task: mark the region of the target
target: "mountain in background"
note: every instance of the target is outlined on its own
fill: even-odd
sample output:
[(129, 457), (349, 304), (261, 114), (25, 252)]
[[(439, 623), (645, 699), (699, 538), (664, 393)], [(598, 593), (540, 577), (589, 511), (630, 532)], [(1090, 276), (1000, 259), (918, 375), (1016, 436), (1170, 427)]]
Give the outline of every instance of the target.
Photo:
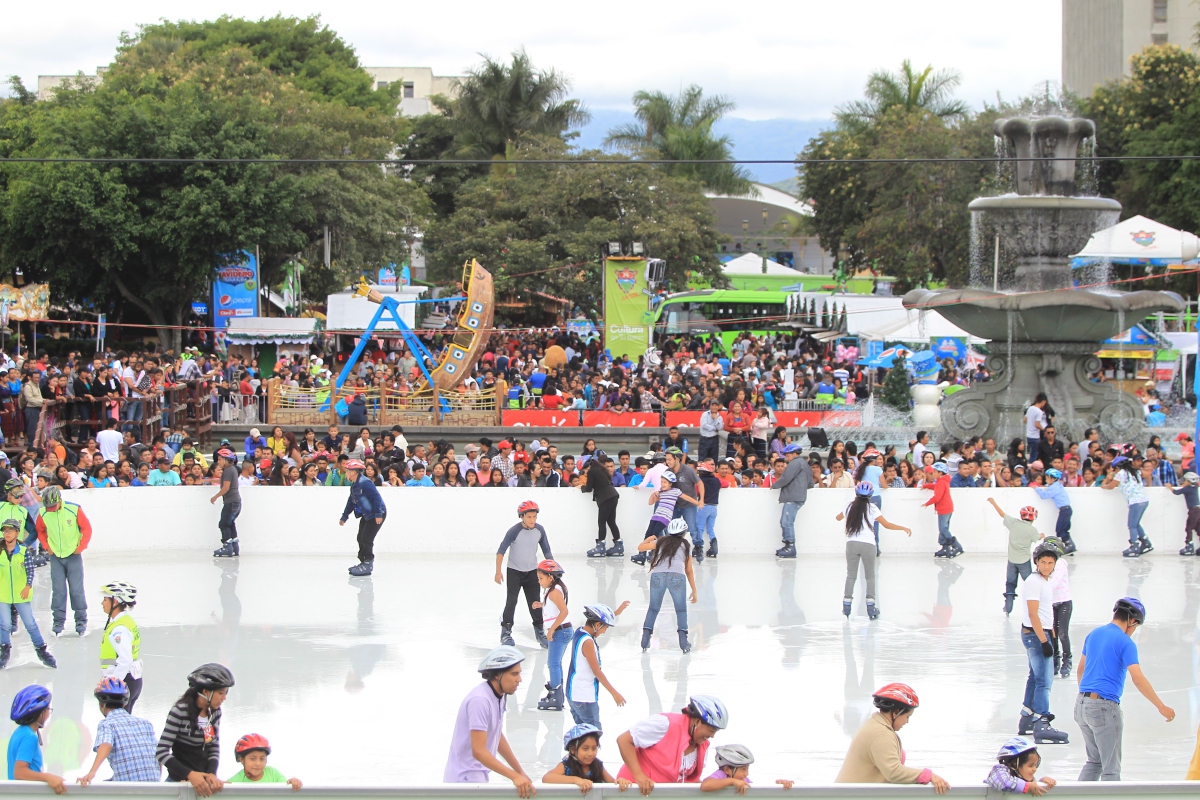
[[(717, 135), (729, 135), (733, 142), (733, 153), (736, 158), (769, 160), (794, 158), (815, 135), (833, 123), (824, 119), (797, 120), (791, 119), (751, 120), (736, 118), (725, 118), (713, 126)], [(572, 143), (580, 149), (600, 149), (608, 130), (620, 124), (637, 121), (632, 112), (607, 109), (591, 109), (592, 119), (580, 132), (580, 137)], [(746, 168), (758, 182), (769, 184), (793, 194), (795, 193), (796, 171), (790, 164), (746, 164)]]

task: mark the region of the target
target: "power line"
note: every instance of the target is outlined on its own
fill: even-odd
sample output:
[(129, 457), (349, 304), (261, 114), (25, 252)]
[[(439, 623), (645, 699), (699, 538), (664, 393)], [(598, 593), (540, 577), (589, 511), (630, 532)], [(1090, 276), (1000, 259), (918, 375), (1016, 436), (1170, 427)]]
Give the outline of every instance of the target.
[(490, 159), (438, 158), (411, 159), (401, 158), (315, 158), (227, 158), (53, 157), (0, 157), (0, 164), (34, 164), (53, 163), (226, 165), (260, 164), (277, 165), (339, 165), (434, 166), (440, 165), (477, 166), (586, 166), (599, 165), (618, 166), (641, 165), (789, 165), (798, 166), (896, 164), (941, 164), (1032, 163), (1070, 161), (1075, 162), (1142, 162), (1165, 161), (1185, 162), (1200, 160), (1200, 154), (1146, 156), (1104, 156), (1063, 158), (1047, 157), (1012, 158), (991, 156), (983, 157), (863, 158), (831, 159), (688, 159), (681, 160), (659, 159), (616, 159), (568, 158), (495, 161)]

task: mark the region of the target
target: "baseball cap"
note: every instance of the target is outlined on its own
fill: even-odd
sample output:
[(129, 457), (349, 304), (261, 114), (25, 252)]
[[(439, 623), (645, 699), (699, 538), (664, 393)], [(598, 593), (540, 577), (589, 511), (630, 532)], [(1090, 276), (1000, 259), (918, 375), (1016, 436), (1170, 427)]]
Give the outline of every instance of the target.
[(512, 445), (510, 441), (506, 440), (502, 440), (498, 443), (497, 447), (502, 450), (505, 449), (512, 449)]

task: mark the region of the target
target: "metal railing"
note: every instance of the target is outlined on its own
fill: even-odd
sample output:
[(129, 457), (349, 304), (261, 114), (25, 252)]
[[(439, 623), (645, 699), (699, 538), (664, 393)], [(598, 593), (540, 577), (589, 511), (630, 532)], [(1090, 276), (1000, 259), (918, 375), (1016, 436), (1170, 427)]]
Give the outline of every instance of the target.
[[(89, 401), (85, 399), (67, 398), (45, 401), (39, 416), (34, 440), (26, 445), (44, 446), (47, 435), (54, 435), (60, 442), (81, 444), (104, 428), (109, 419), (116, 419), (120, 430), (133, 430), (141, 442), (149, 444), (160, 431), (181, 425), (193, 436), (202, 436), (212, 428), (212, 407), (211, 384), (207, 381), (189, 381), (165, 388), (150, 397)], [(17, 434), (26, 430), (23, 410), (18, 408), (14, 398), (8, 398), (0, 406), (0, 422), (6, 440), (15, 442)]]
[(366, 403), (367, 424), (388, 426), (396, 424), (410, 425), (490, 426), (500, 424), (495, 391), (433, 393), (429, 388), (415, 394), (407, 391), (396, 391), (386, 387), (344, 388), (334, 393), (329, 387), (313, 388), (296, 388), (276, 379), (267, 380), (265, 396), (267, 405), (262, 422), (266, 424), (323, 426), (328, 424), (347, 422), (337, 412), (338, 400), (350, 401), (356, 394), (362, 395)]

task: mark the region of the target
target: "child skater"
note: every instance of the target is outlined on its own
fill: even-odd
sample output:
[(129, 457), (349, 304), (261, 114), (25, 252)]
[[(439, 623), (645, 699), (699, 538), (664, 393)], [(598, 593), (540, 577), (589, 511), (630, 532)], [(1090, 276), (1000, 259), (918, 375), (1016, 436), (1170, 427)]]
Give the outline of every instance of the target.
[(1044, 537), (1037, 530), (1033, 524), (1038, 514), (1037, 509), (1032, 506), (1021, 507), (1019, 519), (1008, 515), (1001, 509), (993, 498), (989, 497), (988, 501), (1002, 518), (1009, 535), (1008, 550), (1008, 559), (1004, 607), (1006, 615), (1012, 613), (1019, 579), (1027, 579), (1033, 570), (1030, 558), (1030, 547)]
[[(644, 539), (643, 544), (662, 533), (673, 519), (676, 504), (682, 500), (698, 506), (701, 502), (685, 494), (675, 486), (678, 478), (674, 472), (667, 470), (660, 477), (660, 488), (651, 493), (649, 504), (655, 505)], [(638, 547), (639, 552), (630, 558), (635, 564), (644, 565), (649, 555), (648, 551), (654, 549), (652, 545), (648, 547)]]
[(873, 501), (874, 485), (868, 481), (861, 481), (855, 487), (855, 499), (835, 518), (839, 521), (845, 520), (847, 573), (843, 601), (843, 615), (850, 615), (859, 562), (863, 563), (866, 586), (866, 601), (868, 616), (872, 621), (880, 615), (875, 602), (875, 562), (878, 550), (877, 523), (885, 528), (903, 531), (911, 538), (912, 532), (910, 528), (892, 523), (885, 519)]
[(1026, 793), (1037, 796), (1043, 795), (1057, 785), (1053, 778), (1045, 777), (1039, 780), (1034, 776), (1040, 764), (1040, 758), (1035, 745), (1030, 739), (1018, 736), (1010, 739), (1004, 743), (997, 756), (999, 763), (992, 768), (985, 781), (989, 787), (1005, 793)]
[(1052, 500), (1058, 510), (1058, 514), (1055, 526), (1055, 536), (1062, 541), (1065, 549), (1065, 555), (1071, 555), (1077, 550), (1071, 536), (1070, 530), (1073, 508), (1062, 481), (1062, 471), (1052, 468), (1045, 471), (1046, 486), (1032, 486), (1040, 498)]
[[(543, 615), (538, 603), (538, 588), (536, 552), (539, 546), (546, 560), (553, 558), (545, 529), (537, 522), (539, 509), (535, 502), (528, 500), (518, 505), (519, 522), (507, 531), (497, 550), (495, 580), (496, 584), (504, 584), (507, 577), (507, 596), (502, 618), (501, 645), (513, 646), (512, 629), (518, 596), (523, 591), (527, 600), (537, 642), (544, 648), (550, 647), (543, 628)], [(509, 555), (506, 578), (501, 571), (506, 551)]]
[[(1060, 557), (1049, 580), (1053, 590), (1054, 671), (1062, 678), (1070, 678), (1073, 662), (1069, 631), (1069, 626), (1073, 608), (1073, 603), (1068, 571), (1067, 561)], [(1044, 541), (1044, 545), (1055, 548), (1061, 555), (1065, 553), (1065, 545), (1056, 537), (1047, 537)]]
[(558, 563), (548, 558), (537, 565), (537, 579), (543, 591), (542, 600), (533, 604), (541, 610), (545, 635), (549, 642), (548, 664), (549, 681), (546, 685), (547, 695), (538, 702), (538, 709), (561, 711), (564, 706), (562, 659), (573, 634), (567, 603), (568, 590), (562, 579), (564, 571)]
[(1183, 475), (1184, 484), (1179, 487), (1171, 489), (1173, 494), (1183, 496), (1186, 502), (1187, 514), (1185, 524), (1185, 546), (1178, 552), (1182, 556), (1196, 555), (1196, 549), (1193, 543), (1193, 535), (1200, 539), (1200, 489), (1196, 488), (1200, 478), (1195, 472), (1188, 472)]
[(599, 689), (602, 685), (610, 694), (618, 707), (625, 706), (625, 699), (611, 684), (601, 668), (598, 638), (616, 624), (618, 616), (629, 606), (629, 601), (623, 601), (615, 611), (603, 604), (586, 605), (584, 609), (585, 623), (574, 634), (570, 664), (566, 680), (566, 696), (573, 718), (577, 725), (590, 724), (601, 730), (599, 716)]
[(665, 593), (670, 592), (677, 616), (677, 628), (680, 648), (685, 653), (690, 652), (691, 646), (688, 641), (688, 620), (684, 594), (684, 580), (691, 587), (690, 602), (694, 605), (698, 600), (691, 555), (691, 544), (684, 538), (688, 532), (687, 523), (681, 518), (670, 520), (666, 528), (666, 537), (652, 535), (639, 545), (639, 550), (648, 553), (653, 550), (651, 562), (651, 597), (643, 627), (641, 646), (644, 653), (648, 650), (651, 636)]
[(922, 488), (933, 490), (933, 495), (923, 506), (933, 506), (937, 516), (940, 549), (933, 556), (940, 558), (954, 558), (963, 553), (963, 549), (955, 536), (950, 533), (950, 522), (954, 509), (953, 499), (950, 493), (950, 468), (944, 461), (937, 461), (932, 466), (939, 476), (935, 483), (931, 484), (927, 481)]
[(582, 794), (588, 794), (596, 783), (616, 783), (621, 791), (627, 790), (634, 783), (623, 778), (615, 778), (609, 774), (598, 756), (602, 731), (594, 725), (585, 723), (575, 725), (564, 735), (564, 749), (566, 753), (561, 762), (543, 776), (543, 783), (556, 784), (573, 784), (579, 787)]
[[(715, 759), (718, 769), (701, 782), (701, 791), (708, 792), (719, 791), (726, 788), (733, 788), (738, 795), (745, 795), (750, 787), (749, 769), (755, 760), (751, 752), (745, 745), (731, 744), (715, 747)], [(787, 790), (791, 789), (795, 782), (785, 779), (778, 779), (774, 782)]]

